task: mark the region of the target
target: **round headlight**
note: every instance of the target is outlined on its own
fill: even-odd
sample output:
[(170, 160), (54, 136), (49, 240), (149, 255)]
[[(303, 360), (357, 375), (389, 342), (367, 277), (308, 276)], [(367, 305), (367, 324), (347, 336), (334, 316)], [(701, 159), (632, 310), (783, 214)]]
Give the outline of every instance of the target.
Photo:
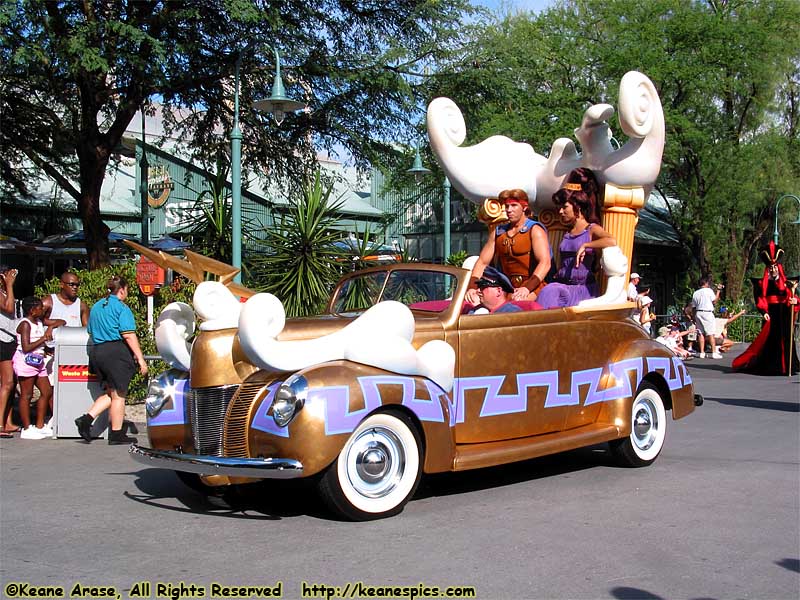
[(149, 382), (148, 395), (145, 402), (147, 415), (151, 418), (156, 417), (163, 409), (168, 402), (175, 397), (176, 389), (176, 379), (181, 379), (185, 377), (184, 373), (180, 372), (181, 376), (177, 377), (175, 370), (168, 370)]
[(272, 408), (273, 419), (279, 427), (283, 427), (287, 426), (302, 408), (306, 399), (308, 388), (307, 380), (302, 375), (294, 375), (281, 384), (273, 401)]

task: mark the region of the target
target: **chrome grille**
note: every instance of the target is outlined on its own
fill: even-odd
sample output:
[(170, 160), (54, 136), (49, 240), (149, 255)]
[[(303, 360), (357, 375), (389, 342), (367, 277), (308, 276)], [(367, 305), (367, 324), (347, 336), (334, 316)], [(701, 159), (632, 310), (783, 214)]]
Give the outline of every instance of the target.
[(201, 455), (222, 456), (222, 442), (224, 421), (228, 406), (239, 385), (229, 385), (209, 388), (197, 388), (192, 390), (189, 413), (193, 438), (196, 452)]
[(255, 399), (259, 396), (259, 392), (265, 388), (265, 384), (261, 382), (242, 383), (230, 404), (224, 430), (224, 448), (225, 456), (246, 458), (250, 457), (248, 443), (248, 433), (251, 408)]

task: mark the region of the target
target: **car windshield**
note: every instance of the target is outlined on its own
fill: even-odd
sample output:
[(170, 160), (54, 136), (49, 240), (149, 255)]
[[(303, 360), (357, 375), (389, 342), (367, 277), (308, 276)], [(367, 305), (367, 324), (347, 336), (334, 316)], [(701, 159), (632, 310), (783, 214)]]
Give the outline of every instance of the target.
[(340, 288), (333, 306), (333, 313), (344, 313), (364, 310), (381, 301), (392, 300), (400, 302), (413, 309), (434, 312), (440, 312), (448, 307), (457, 283), (457, 278), (451, 274), (437, 271), (403, 270), (367, 273), (348, 279)]

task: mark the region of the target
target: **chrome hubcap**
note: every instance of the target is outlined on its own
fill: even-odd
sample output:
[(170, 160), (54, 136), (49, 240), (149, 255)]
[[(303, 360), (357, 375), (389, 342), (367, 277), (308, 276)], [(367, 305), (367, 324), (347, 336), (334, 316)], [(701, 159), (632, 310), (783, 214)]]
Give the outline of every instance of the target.
[(374, 427), (361, 432), (352, 442), (347, 453), (347, 471), (350, 484), (359, 494), (371, 498), (382, 498), (391, 493), (401, 480), (405, 471), (405, 448), (401, 439), (390, 429), (383, 427)]
[(647, 450), (656, 442), (659, 426), (658, 417), (655, 408), (650, 401), (646, 399), (642, 399), (636, 407), (634, 412), (633, 433), (632, 438), (637, 447), (641, 450)]
[(376, 443), (370, 443), (369, 447), (356, 457), (356, 468), (360, 478), (366, 481), (374, 482), (380, 480), (391, 466), (391, 459), (386, 453), (386, 448)]

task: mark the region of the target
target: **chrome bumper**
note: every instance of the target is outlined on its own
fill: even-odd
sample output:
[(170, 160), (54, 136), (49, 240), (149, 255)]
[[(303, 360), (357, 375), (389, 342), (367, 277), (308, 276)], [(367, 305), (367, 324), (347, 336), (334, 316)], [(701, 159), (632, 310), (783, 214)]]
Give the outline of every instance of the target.
[(147, 448), (133, 444), (129, 450), (132, 459), (147, 466), (206, 475), (219, 475), (271, 479), (286, 479), (303, 477), (303, 467), (300, 462), (292, 459), (268, 458), (233, 458), (186, 454)]

